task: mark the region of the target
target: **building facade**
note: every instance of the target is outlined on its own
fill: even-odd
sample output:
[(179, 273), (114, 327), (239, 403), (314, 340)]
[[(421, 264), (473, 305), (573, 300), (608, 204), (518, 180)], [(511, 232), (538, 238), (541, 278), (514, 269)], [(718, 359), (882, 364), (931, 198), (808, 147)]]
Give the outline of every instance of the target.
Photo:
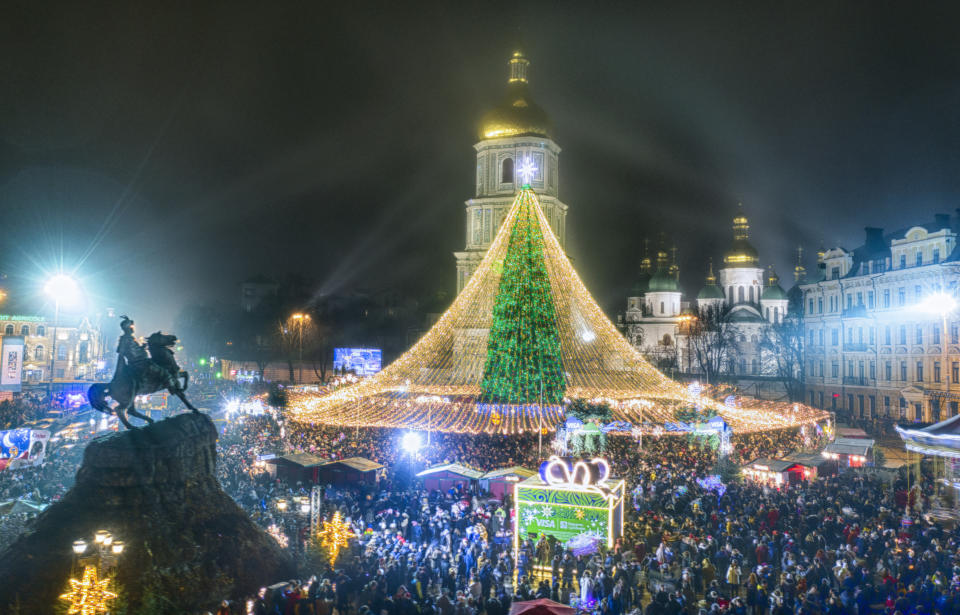
[(884, 235), (883, 229), (867, 227), (864, 245), (852, 251), (837, 247), (818, 253), (818, 279), (802, 286), (805, 342), (805, 374), (807, 403), (855, 418), (890, 418), (897, 421), (937, 421), (957, 414), (960, 393), (960, 316), (955, 309), (960, 267), (956, 222), (947, 215), (937, 215), (934, 221)]
[(532, 100), (528, 88), (529, 61), (518, 50), (509, 60), (509, 74), (506, 97), (502, 103), (485, 114), (481, 122), (478, 141), (474, 146), (477, 156), (475, 197), (466, 201), (466, 235), (465, 250), (454, 253), (457, 266), (457, 294), (463, 289), (485, 254), (523, 182), (517, 171), (527, 162), (536, 168), (528, 183), (536, 190), (544, 213), (561, 245), (565, 245), (565, 222), (567, 207), (559, 198), (559, 160), (560, 148), (552, 139), (552, 124), (546, 112)]
[(733, 376), (777, 376), (776, 362), (768, 359), (762, 346), (764, 332), (770, 325), (782, 322), (787, 312), (789, 300), (771, 267), (766, 279), (757, 252), (750, 243), (748, 218), (741, 212), (733, 219), (733, 242), (724, 256), (718, 280), (710, 263), (706, 283), (693, 301), (684, 301), (678, 284), (679, 274), (675, 253), (671, 260), (662, 248), (656, 254), (656, 271), (651, 275), (651, 263), (646, 253), (641, 263), (641, 273), (627, 300), (627, 309), (621, 320), (621, 327), (630, 344), (663, 369), (673, 364), (680, 372), (695, 375), (704, 371), (691, 346), (688, 333), (698, 317), (710, 310), (722, 315), (724, 326), (732, 339), (723, 361), (722, 371)]
[[(104, 355), (105, 349), (99, 328), (94, 327), (87, 318), (70, 321), (62, 320), (56, 328), (47, 317), (32, 315), (0, 315), (0, 336), (21, 336), (25, 339), (22, 379), (23, 384), (48, 382), (51, 366), (51, 353), (55, 354), (53, 365), (54, 381), (68, 382), (75, 381), (93, 381), (105, 370)], [(54, 346), (54, 329), (56, 329), (56, 345)]]

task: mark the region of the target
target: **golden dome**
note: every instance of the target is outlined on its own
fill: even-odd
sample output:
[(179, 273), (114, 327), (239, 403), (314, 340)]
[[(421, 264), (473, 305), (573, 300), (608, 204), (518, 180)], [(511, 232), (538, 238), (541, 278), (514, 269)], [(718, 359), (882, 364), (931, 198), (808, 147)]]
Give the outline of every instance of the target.
[(544, 110), (530, 99), (527, 77), (529, 62), (520, 51), (515, 51), (509, 61), (510, 71), (506, 95), (503, 101), (484, 115), (480, 124), (479, 139), (488, 139), (527, 135), (550, 137), (552, 130), (552, 122)]
[(741, 209), (733, 220), (733, 230), (734, 240), (730, 249), (724, 256), (724, 263), (729, 267), (756, 267), (759, 261), (758, 253), (754, 247), (748, 242), (749, 234), (749, 223), (742, 211), (742, 204), (738, 204)]

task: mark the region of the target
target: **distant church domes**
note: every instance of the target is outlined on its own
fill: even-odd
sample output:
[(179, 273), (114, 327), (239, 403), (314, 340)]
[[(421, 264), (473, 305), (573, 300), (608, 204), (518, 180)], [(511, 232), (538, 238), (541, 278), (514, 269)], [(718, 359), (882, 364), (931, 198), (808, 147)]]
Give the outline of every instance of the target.
[(550, 138), (553, 128), (551, 120), (545, 111), (532, 100), (529, 92), (527, 75), (530, 64), (521, 51), (515, 51), (509, 61), (510, 71), (506, 95), (503, 101), (484, 115), (480, 123), (479, 136), (480, 140), (507, 137), (532, 135)]
[(657, 256), (657, 263), (658, 265), (656, 273), (650, 279), (648, 285), (648, 292), (679, 292), (678, 284), (675, 276), (669, 272), (668, 257), (666, 251), (658, 251)]

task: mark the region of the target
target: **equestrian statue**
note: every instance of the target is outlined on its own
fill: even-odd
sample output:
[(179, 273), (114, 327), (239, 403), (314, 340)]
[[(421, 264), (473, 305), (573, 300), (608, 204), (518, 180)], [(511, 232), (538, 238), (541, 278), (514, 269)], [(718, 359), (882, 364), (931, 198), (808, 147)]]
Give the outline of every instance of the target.
[[(138, 395), (145, 395), (164, 390), (180, 398), (187, 408), (198, 414), (198, 409), (191, 404), (185, 395), (190, 377), (176, 362), (172, 348), (179, 339), (174, 335), (157, 332), (148, 337), (144, 346), (134, 336), (135, 322), (126, 316), (122, 316), (121, 327), (123, 334), (119, 339), (117, 365), (113, 379), (108, 383), (93, 384), (88, 391), (88, 398), (92, 407), (107, 414), (115, 414), (128, 430), (133, 428), (128, 419), (127, 414), (140, 418), (150, 423), (154, 422), (152, 418), (139, 412), (135, 407), (135, 400)], [(114, 401), (114, 406), (107, 401), (108, 397)]]

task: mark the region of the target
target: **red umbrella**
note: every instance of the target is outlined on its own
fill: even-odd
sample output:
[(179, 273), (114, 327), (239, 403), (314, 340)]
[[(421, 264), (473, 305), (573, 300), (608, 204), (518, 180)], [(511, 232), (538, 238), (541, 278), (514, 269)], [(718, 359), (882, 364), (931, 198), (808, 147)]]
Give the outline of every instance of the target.
[(576, 611), (574, 608), (553, 601), (548, 599), (543, 598), (530, 601), (513, 602), (508, 615), (575, 615)]

